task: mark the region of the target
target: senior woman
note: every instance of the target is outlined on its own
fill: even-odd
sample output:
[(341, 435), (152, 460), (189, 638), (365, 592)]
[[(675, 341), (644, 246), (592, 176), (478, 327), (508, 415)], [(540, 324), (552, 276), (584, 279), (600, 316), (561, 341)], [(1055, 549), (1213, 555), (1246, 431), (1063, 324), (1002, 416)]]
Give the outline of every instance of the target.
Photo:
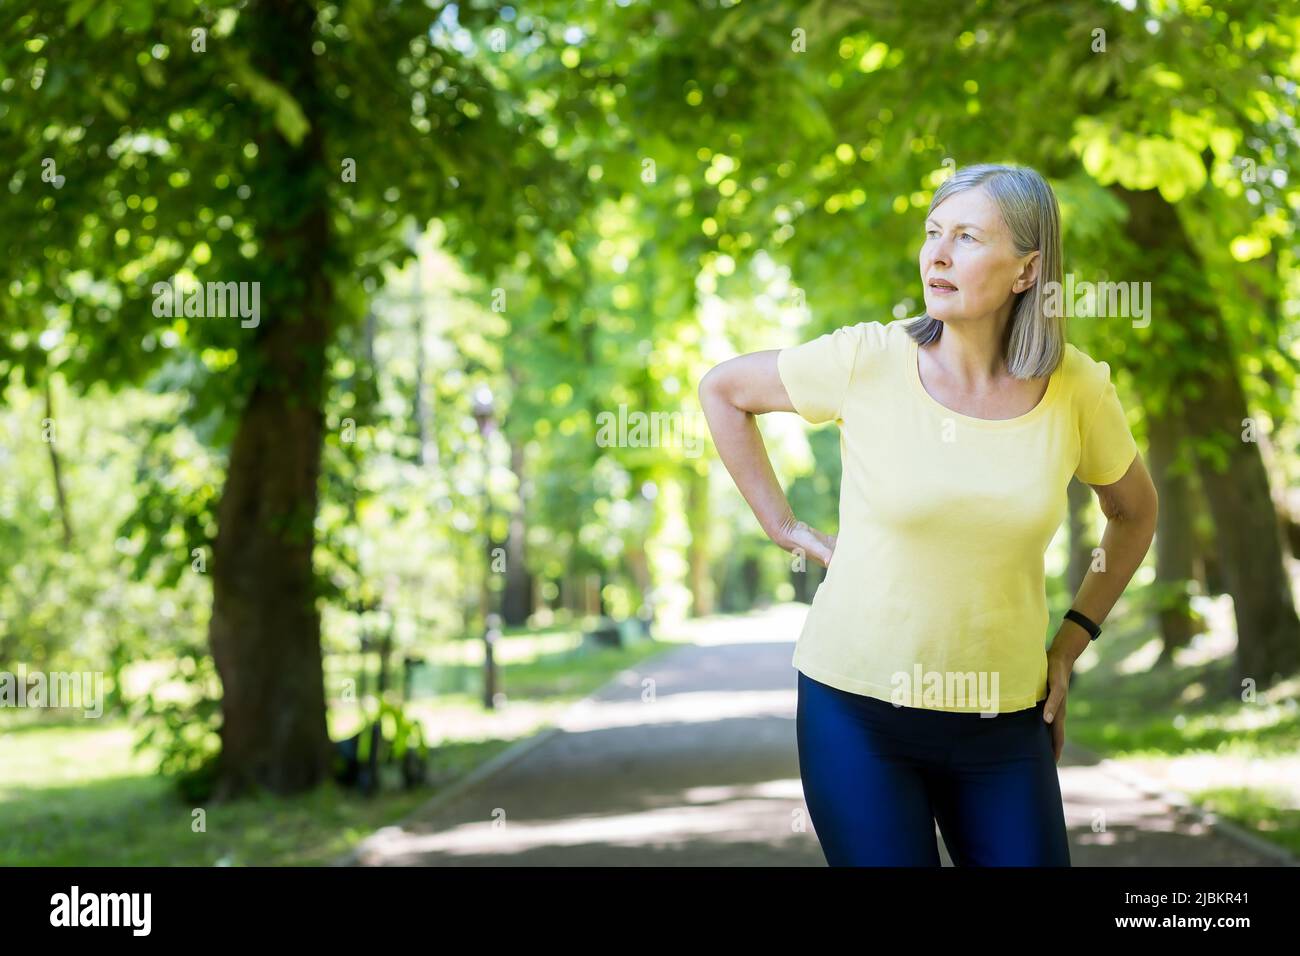
[[(1065, 343), (1062, 311), (1050, 306), (1062, 276), (1058, 203), (1049, 185), (1031, 168), (981, 164), (960, 169), (936, 190), (925, 221), (919, 264), (926, 309), (912, 321), (859, 322), (790, 348), (741, 355), (713, 367), (700, 382), (699, 397), (720, 456), (766, 533), (786, 550), (810, 556), (828, 568), (796, 643), (798, 757), (806, 804), (828, 865), (939, 865), (935, 823), (956, 865), (1070, 866), (1069, 848), (1056, 763), (1062, 750), (1069, 674), (1145, 556), (1155, 533), (1157, 499), (1106, 364)], [(843, 468), (837, 537), (797, 521), (774, 474), (753, 416), (772, 411), (795, 412), (811, 423), (837, 422)], [(1044, 555), (1067, 510), (1067, 484), (1073, 475), (1094, 488), (1108, 523), (1089, 571), (1048, 648)]]

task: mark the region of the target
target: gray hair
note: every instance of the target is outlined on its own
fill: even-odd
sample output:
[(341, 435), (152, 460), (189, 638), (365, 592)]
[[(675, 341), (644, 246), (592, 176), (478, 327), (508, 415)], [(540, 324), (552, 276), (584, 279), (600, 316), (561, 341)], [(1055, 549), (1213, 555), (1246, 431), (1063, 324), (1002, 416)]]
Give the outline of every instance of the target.
[[(950, 195), (981, 186), (1000, 210), (1018, 257), (1037, 250), (1040, 254), (1038, 279), (1032, 287), (1016, 294), (1009, 322), (1006, 358), (1008, 371), (1016, 378), (1025, 379), (1050, 375), (1056, 368), (1065, 352), (1065, 315), (1048, 316), (1043, 309), (1044, 287), (1047, 282), (1061, 283), (1063, 273), (1059, 209), (1055, 195), (1043, 177), (1031, 168), (992, 164), (976, 164), (960, 168), (937, 188), (926, 216)], [(904, 323), (907, 333), (922, 346), (940, 338), (943, 323), (925, 313)]]

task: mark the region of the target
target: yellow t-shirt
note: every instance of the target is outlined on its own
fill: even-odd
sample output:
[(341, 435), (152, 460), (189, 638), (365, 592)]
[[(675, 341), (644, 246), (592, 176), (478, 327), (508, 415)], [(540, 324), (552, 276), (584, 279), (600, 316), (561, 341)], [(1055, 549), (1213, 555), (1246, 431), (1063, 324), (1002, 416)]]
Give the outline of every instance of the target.
[(1123, 477), (1138, 451), (1106, 362), (1098, 362), (1068, 343), (1040, 403), (1023, 416), (1002, 420), (977, 419), (949, 410), (925, 390), (917, 370), (918, 347), (901, 322), (872, 322), (848, 326), (778, 352), (778, 371), (797, 412), (811, 424), (834, 420), (840, 429), (842, 473), (837, 544), (826, 575), (815, 596), (794, 652), (793, 665), (811, 678), (840, 689), (910, 706), (949, 711), (1000, 713), (1030, 708), (1047, 696), (1045, 552), (1067, 513), (1067, 485), (1072, 474), (1088, 484), (1106, 485)]

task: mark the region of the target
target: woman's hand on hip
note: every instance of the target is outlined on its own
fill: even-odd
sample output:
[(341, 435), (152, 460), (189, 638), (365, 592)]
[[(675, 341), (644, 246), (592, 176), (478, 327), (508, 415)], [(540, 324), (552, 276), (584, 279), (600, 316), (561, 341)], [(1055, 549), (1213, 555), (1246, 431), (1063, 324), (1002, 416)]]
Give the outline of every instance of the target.
[(838, 536), (826, 534), (802, 522), (792, 518), (778, 530), (771, 538), (785, 550), (795, 553), (803, 553), (828, 568)]
[(1051, 725), (1054, 759), (1058, 764), (1065, 741), (1065, 725), (1068, 689), (1073, 663), (1066, 656), (1055, 654), (1050, 649), (1047, 653), (1048, 673), (1048, 695), (1044, 708), (1044, 720)]

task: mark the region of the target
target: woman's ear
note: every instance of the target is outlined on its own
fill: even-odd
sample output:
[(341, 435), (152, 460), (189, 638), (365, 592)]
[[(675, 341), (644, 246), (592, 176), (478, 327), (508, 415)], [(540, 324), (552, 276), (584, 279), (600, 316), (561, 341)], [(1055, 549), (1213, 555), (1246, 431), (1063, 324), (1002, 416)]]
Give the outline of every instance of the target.
[(1036, 250), (1028, 254), (1028, 259), (1013, 285), (1013, 291), (1019, 293), (1032, 287), (1038, 276), (1040, 261), (1040, 251)]

